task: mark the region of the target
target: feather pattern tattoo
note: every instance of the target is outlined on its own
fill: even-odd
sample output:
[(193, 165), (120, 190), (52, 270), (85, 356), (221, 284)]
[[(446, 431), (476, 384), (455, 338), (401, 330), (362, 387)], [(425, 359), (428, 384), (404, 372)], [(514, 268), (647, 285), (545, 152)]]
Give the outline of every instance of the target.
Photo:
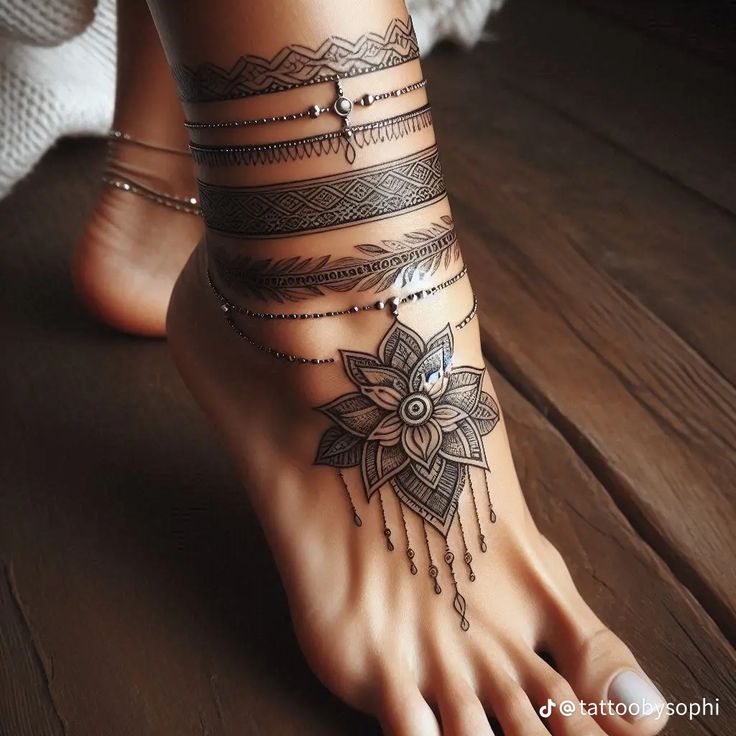
[(436, 272), (441, 267), (446, 268), (459, 257), (459, 248), (452, 218), (443, 215), (439, 222), (405, 234), (400, 238), (356, 245), (355, 249), (360, 255), (335, 258), (329, 255), (318, 257), (296, 257), (274, 260), (228, 255), (223, 248), (213, 248), (212, 260), (219, 279), (230, 288), (244, 292), (263, 301), (292, 302), (323, 295), (328, 292), (344, 292), (352, 290), (381, 292), (393, 287), (404, 287)]

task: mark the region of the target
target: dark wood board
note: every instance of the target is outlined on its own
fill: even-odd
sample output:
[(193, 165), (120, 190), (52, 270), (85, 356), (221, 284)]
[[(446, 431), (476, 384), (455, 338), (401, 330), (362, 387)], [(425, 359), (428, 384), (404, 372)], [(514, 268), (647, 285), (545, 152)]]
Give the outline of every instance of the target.
[(661, 40), (689, 53), (732, 70), (736, 68), (736, 5), (730, 0), (708, 0), (704, 2), (692, 2), (688, 0), (670, 0), (666, 2), (651, 1), (635, 2), (628, 0), (571, 0), (602, 16), (607, 20), (613, 20), (635, 29), (646, 36)]
[[(733, 93), (733, 70), (710, 62), (680, 46), (664, 41), (658, 36), (616, 21), (615, 3), (597, 2), (599, 12), (592, 12), (577, 2), (561, 0), (510, 0), (489, 28), (497, 41), (493, 57), (498, 73), (526, 94), (571, 117), (627, 156), (642, 160), (666, 176), (733, 213), (736, 208), (736, 105)], [(720, 22), (726, 35), (734, 10), (720, 10), (711, 3), (689, 3), (712, 6), (711, 27)], [(650, 15), (673, 20), (669, 2), (632, 2), (630, 6), (650, 5)], [(698, 32), (682, 17), (681, 37)], [(490, 103), (489, 115), (498, 107), (485, 94), (481, 99)], [(635, 7), (628, 12), (634, 16), (647, 12)]]
[(48, 678), (52, 675), (51, 663), (43, 663), (34, 644), (31, 632), (18, 600), (11, 569), (0, 564), (0, 734), (11, 736), (63, 736), (64, 728), (51, 697)]

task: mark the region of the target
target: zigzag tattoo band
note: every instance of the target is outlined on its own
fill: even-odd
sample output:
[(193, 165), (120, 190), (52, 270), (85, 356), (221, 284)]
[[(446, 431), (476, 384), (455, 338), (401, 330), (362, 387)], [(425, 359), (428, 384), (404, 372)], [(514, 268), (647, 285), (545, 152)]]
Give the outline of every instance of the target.
[(265, 301), (292, 302), (323, 295), (329, 292), (368, 291), (379, 293), (394, 287), (402, 289), (433, 274), (442, 266), (447, 269), (452, 261), (459, 259), (459, 248), (452, 218), (446, 215), (428, 227), (405, 234), (397, 239), (386, 239), (376, 243), (367, 243), (354, 246), (361, 255), (334, 258), (328, 255), (315, 257), (298, 257), (282, 259), (259, 259), (241, 255), (232, 255), (222, 248), (211, 247), (210, 253), (213, 266), (220, 281), (232, 291), (246, 294)]
[(235, 99), (282, 91), (369, 73), (393, 67), (419, 58), (419, 50), (411, 17), (405, 20), (393, 19), (384, 33), (367, 33), (353, 41), (332, 35), (315, 49), (299, 45), (286, 46), (269, 59), (253, 55), (242, 55), (229, 69), (210, 63), (204, 63), (194, 67), (183, 64), (173, 64), (172, 69), (182, 100), (190, 102), (203, 102)]
[(397, 213), (419, 209), (438, 201), (446, 195), (446, 191), (437, 148), (433, 146), (403, 158), (371, 167), (326, 177), (262, 187), (229, 187), (199, 182), (200, 204), (206, 226), (223, 234), (241, 238), (269, 238), (290, 235), (301, 235), (346, 227), (356, 223), (379, 220)]

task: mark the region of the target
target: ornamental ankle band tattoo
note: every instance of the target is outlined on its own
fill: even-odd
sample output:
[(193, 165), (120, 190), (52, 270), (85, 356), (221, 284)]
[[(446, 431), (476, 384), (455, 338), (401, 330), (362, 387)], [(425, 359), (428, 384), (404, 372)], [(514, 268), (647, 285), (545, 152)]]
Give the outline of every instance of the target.
[(446, 193), (437, 147), (433, 146), (403, 158), (371, 167), (326, 177), (261, 187), (227, 187), (199, 182), (201, 208), (206, 226), (223, 234), (241, 238), (269, 238), (289, 235), (293, 236), (342, 228), (356, 223), (379, 220), (399, 212), (409, 212), (429, 205), (443, 198)]
[(209, 167), (236, 165), (252, 165), (281, 163), (330, 154), (335, 154), (343, 150), (347, 163), (354, 164), (356, 157), (356, 147), (361, 149), (369, 145), (397, 140), (433, 125), (430, 105), (425, 105), (418, 109), (382, 120), (346, 127), (338, 131), (333, 131), (299, 139), (281, 141), (265, 144), (234, 146), (189, 144), (195, 162)]
[(366, 107), (387, 99), (401, 96), (426, 87), (427, 83), (426, 79), (386, 92), (374, 94), (367, 93), (354, 100), (345, 97), (341, 83), (339, 79), (335, 81), (336, 87), (336, 98), (332, 104), (328, 106), (313, 105), (304, 110), (298, 112), (244, 120), (207, 122), (201, 121), (185, 121), (185, 127), (191, 129), (231, 129), (251, 127), (283, 122), (288, 122), (308, 118), (315, 119), (325, 113), (334, 113), (342, 119), (344, 128), (349, 126), (349, 117), (355, 105)]
[(209, 63), (204, 63), (194, 67), (183, 64), (173, 64), (172, 71), (183, 101), (202, 102), (235, 99), (282, 91), (369, 73), (397, 66), (420, 57), (411, 17), (406, 20), (393, 19), (384, 33), (366, 33), (353, 41), (332, 35), (315, 49), (299, 45), (286, 46), (269, 59), (253, 55), (243, 55), (228, 69)]
[(354, 246), (361, 255), (336, 258), (329, 256), (280, 259), (257, 259), (246, 256), (230, 256), (222, 249), (213, 251), (213, 269), (221, 282), (229, 288), (264, 301), (293, 302), (324, 295), (329, 292), (368, 291), (379, 293), (392, 287), (403, 288), (409, 284), (434, 274), (442, 265), (446, 270), (451, 262), (459, 260), (460, 252), (452, 218), (446, 215), (429, 227), (404, 234), (400, 239), (387, 239), (377, 243), (368, 243)]
[[(376, 355), (348, 350), (340, 351), (345, 374), (357, 389), (317, 408), (333, 422), (322, 436), (316, 453), (315, 464), (334, 467), (344, 482), (343, 469), (359, 467), (367, 502), (378, 492), (385, 536), (390, 542), (390, 528), (381, 492), (390, 487), (401, 505), (419, 516), (423, 526), (429, 574), (436, 593), (440, 595), (439, 571), (434, 561), (427, 526), (439, 534), (444, 543), (443, 557), (454, 593), (453, 604), (463, 630), (468, 630), (467, 604), (460, 591), (454, 566), (455, 555), (449, 547), (448, 535), (454, 520), (459, 518), (459, 502), (464, 489), (469, 487), (476, 510), (478, 502), (472, 489), (471, 475), (474, 469), (484, 475), (489, 471), (482, 438), (493, 430), (499, 420), (499, 409), (492, 397), (482, 389), (485, 369), (453, 365), (454, 341), (450, 324), (425, 342), (416, 332), (396, 320), (383, 338)], [(468, 542), (462, 529), (463, 557), (471, 583), (475, 578)], [(415, 570), (415, 554), (407, 526), (404, 522), (409, 560)]]

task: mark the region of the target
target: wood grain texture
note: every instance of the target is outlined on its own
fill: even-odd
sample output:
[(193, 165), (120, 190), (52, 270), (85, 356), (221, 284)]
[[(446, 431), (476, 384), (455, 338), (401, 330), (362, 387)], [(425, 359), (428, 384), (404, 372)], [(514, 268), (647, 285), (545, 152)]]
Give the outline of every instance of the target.
[(5, 736), (64, 736), (65, 731), (50, 694), (48, 676), (40, 656), (34, 644), (32, 634), (13, 586), (11, 567), (0, 563), (0, 735)]
[(576, 3), (591, 10), (605, 21), (614, 21), (634, 29), (645, 36), (661, 40), (683, 51), (729, 69), (736, 69), (736, 7), (731, 0), (711, 0), (705, 3), (694, 3), (687, 0), (674, 0), (667, 2), (639, 2), (633, 3), (628, 0), (571, 0)]
[[(575, 120), (628, 156), (632, 156), (729, 211), (736, 214), (736, 107), (723, 98), (732, 86), (733, 71), (712, 63), (690, 52), (684, 43), (666, 42), (656, 35), (614, 21), (617, 3), (610, 4), (609, 13), (594, 13), (571, 1), (511, 0), (490, 27), (499, 40), (495, 58), (498, 72), (510, 84)], [(650, 5), (650, 16), (675, 22), (667, 3), (628, 3), (632, 6)], [(711, 8), (710, 27), (723, 22), (725, 35), (734, 10)], [(698, 32), (683, 14), (680, 37), (702, 38), (707, 32)], [(707, 25), (708, 10), (700, 13), (702, 25)], [(635, 9), (627, 11), (632, 17), (647, 12)]]

